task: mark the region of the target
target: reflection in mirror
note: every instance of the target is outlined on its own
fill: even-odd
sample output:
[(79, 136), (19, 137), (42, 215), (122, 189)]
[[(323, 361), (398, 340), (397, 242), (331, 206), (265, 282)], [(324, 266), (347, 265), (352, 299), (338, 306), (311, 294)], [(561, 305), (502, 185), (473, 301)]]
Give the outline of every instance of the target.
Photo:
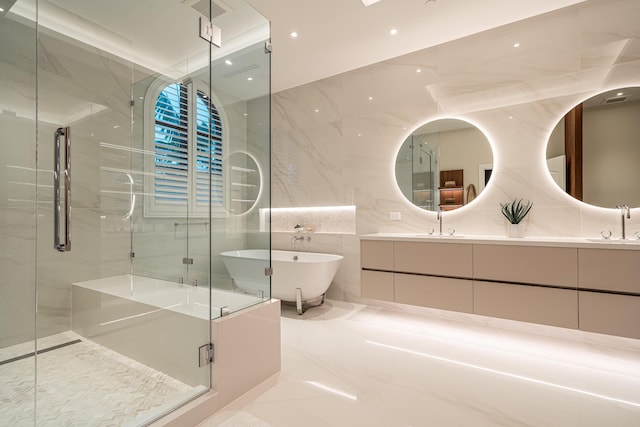
[(486, 136), (475, 126), (465, 121), (457, 119), (439, 119), (423, 125), (410, 134), (400, 148), (396, 160), (395, 171), (397, 184), (405, 197), (418, 207), (431, 211), (456, 209), (469, 203), (485, 188), (491, 175), (493, 159), (491, 146)]
[(257, 162), (250, 154), (243, 152), (234, 152), (228, 156), (227, 163), (230, 167), (230, 186), (229, 190), (230, 196), (230, 212), (234, 214), (244, 214), (251, 210), (256, 203), (259, 197), (261, 186), (261, 178), (259, 168)]
[(628, 87), (608, 91), (591, 97), (571, 110), (555, 127), (550, 137), (547, 148), (547, 161), (549, 170), (555, 182), (564, 190), (575, 198), (591, 205), (610, 208), (626, 204), (630, 207), (640, 207), (640, 105), (640, 87)]

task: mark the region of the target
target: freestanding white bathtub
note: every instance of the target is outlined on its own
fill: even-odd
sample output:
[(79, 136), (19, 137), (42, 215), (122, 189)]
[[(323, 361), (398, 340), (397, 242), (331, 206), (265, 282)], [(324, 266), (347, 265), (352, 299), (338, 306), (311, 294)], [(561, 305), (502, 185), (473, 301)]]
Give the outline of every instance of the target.
[[(298, 313), (302, 314), (305, 309), (305, 302), (320, 298), (324, 301), (324, 296), (332, 281), (343, 259), (342, 255), (315, 253), (271, 250), (271, 266), (273, 270), (271, 278), (271, 297), (288, 302), (296, 302)], [(255, 294), (263, 291), (268, 283), (264, 269), (269, 266), (269, 249), (250, 249), (246, 250), (230, 251), (221, 253), (225, 265), (236, 286), (248, 293)]]

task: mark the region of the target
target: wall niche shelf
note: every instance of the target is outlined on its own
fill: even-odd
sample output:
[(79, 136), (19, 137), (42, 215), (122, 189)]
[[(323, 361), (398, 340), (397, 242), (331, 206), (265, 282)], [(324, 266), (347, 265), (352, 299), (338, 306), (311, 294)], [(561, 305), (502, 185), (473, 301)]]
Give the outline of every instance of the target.
[(450, 211), (462, 207), (464, 204), (464, 185), (463, 172), (462, 168), (457, 170), (444, 170), (440, 171), (439, 203), (439, 208), (444, 211)]

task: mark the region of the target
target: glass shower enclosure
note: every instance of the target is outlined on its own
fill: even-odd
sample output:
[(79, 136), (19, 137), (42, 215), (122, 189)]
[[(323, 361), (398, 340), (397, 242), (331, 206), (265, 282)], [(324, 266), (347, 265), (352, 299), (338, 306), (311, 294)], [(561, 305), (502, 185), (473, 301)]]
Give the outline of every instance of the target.
[[(270, 23), (243, 1), (116, 0), (108, 2), (69, 0), (4, 0), (0, 2), (0, 136), (3, 154), (0, 161), (0, 372), (0, 420), (8, 425), (98, 425), (102, 423), (145, 425), (215, 387), (212, 382), (207, 351), (212, 319), (271, 298), (268, 275), (259, 294), (236, 288), (220, 258), (220, 252), (250, 248), (270, 249), (269, 225), (259, 219), (258, 210), (269, 207), (270, 57), (266, 48)], [(214, 46), (207, 37), (211, 20), (222, 33), (222, 47)]]
[(418, 207), (428, 210), (433, 211), (437, 210), (438, 203), (437, 180), (438, 175), (437, 170), (437, 152), (430, 147), (424, 139), (424, 135), (410, 135), (403, 144), (398, 155), (396, 165), (396, 175), (400, 189), (405, 197)]

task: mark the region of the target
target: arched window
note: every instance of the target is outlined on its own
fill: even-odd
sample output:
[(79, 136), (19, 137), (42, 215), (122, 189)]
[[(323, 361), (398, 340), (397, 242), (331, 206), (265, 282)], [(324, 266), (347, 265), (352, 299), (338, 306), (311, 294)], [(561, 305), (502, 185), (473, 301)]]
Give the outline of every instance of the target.
[(203, 216), (208, 214), (209, 202), (213, 209), (224, 208), (224, 175), (222, 158), (224, 147), (223, 122), (220, 112), (204, 91), (197, 89), (192, 82), (186, 83), (177, 82), (166, 85), (157, 94), (154, 105), (153, 140), (146, 146), (153, 151), (153, 161), (147, 163), (152, 179), (148, 180), (147, 193), (152, 192), (152, 195), (146, 198), (145, 211), (148, 216), (182, 216), (187, 215)]

